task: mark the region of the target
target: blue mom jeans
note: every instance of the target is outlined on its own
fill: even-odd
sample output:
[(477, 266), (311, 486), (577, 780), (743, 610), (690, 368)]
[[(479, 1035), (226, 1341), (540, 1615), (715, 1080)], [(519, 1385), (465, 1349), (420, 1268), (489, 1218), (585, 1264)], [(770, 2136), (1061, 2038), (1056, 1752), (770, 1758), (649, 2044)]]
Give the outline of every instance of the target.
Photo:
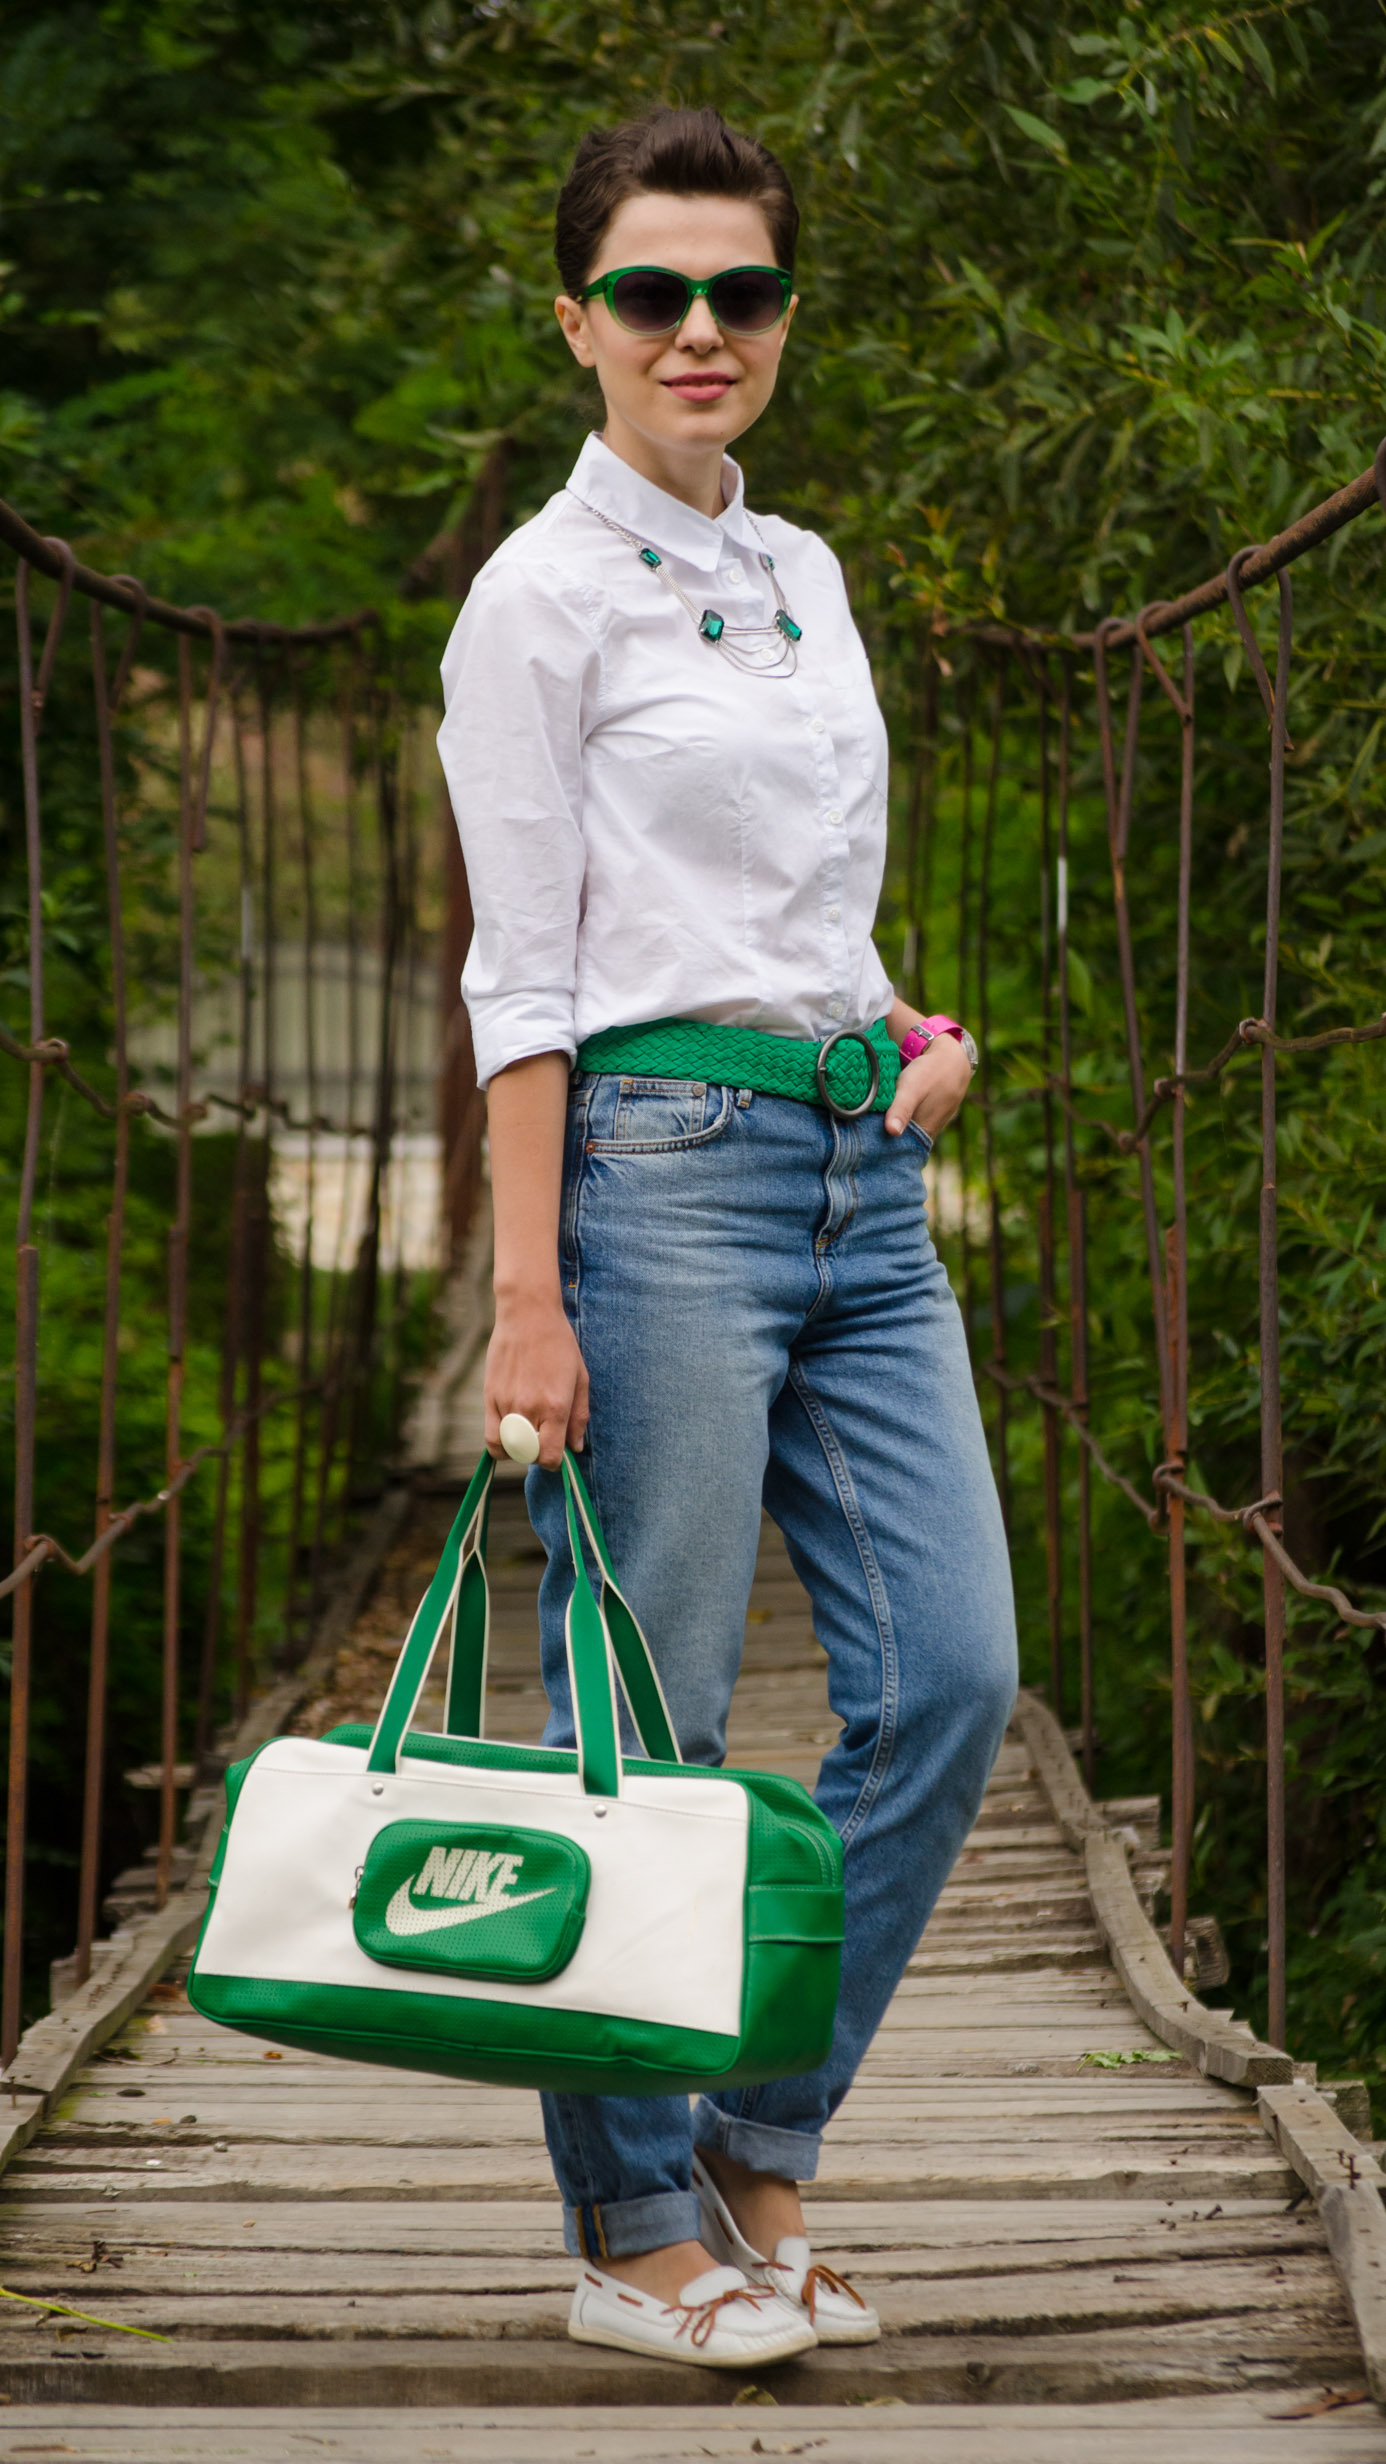
[[(845, 2095), (975, 1816), (1015, 1696), (1015, 1635), (1006, 1547), (958, 1309), (926, 1229), (920, 1173), (930, 1141), (912, 1126), (891, 1140), (878, 1113), (842, 1122), (815, 1105), (701, 1084), (578, 1074), (568, 1110), (560, 1242), (564, 1299), (592, 1379), (591, 1422), (584, 1467), (622, 1585), (650, 1640), (685, 1760), (721, 1763), (764, 1503), (810, 1596), (841, 1736), (824, 1758), (815, 1793), (845, 1844), (845, 1937), (840, 2000), (830, 2058), (813, 2073), (699, 2098), (544, 2095), (545, 2126), (571, 2252), (600, 2260), (699, 2236), (690, 2164), (695, 2143), (720, 2149), (753, 2169), (812, 2180), (823, 2128)], [(573, 1743), (563, 1626), (571, 1579), (560, 1481), (533, 1470), (526, 1496), (549, 1560), (539, 1596), (549, 1744)]]

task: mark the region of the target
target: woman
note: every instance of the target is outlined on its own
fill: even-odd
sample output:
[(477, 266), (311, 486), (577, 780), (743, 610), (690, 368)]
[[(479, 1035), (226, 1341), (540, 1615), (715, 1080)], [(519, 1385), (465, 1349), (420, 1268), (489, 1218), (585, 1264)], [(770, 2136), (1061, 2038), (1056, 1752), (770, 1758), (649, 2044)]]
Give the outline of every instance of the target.
[(579, 1447), (616, 1565), (653, 1648), (686, 1759), (720, 1762), (764, 1501), (810, 1594), (843, 1734), (824, 1760), (816, 1793), (845, 1841), (846, 1938), (834, 2051), (819, 2073), (700, 2099), (545, 2096), (545, 2128), (580, 2274), (569, 2331), (580, 2339), (730, 2367), (880, 2332), (861, 2296), (812, 2262), (798, 2194), (974, 1817), (1014, 1696), (1014, 1631), (1005, 1546), (958, 1313), (923, 1222), (920, 1165), (964, 1098), (975, 1054), (957, 1022), (925, 1020), (895, 996), (869, 936), (885, 853), (887, 740), (835, 557), (815, 535), (748, 510), (729, 446), (767, 406), (791, 320), (797, 210), (782, 166), (710, 111), (672, 111), (584, 139), (557, 206), (558, 320), (576, 361), (597, 374), (607, 414), (562, 492), (504, 544), (476, 581), (446, 652), (442, 753), (465, 850), (476, 928), (462, 981), (489, 1111), (497, 1316), (486, 1369), (487, 1444), (514, 1411), (541, 1433), (529, 1510), (550, 1555), (540, 1605), (551, 1744), (571, 1743), (562, 1624), (570, 1579), (558, 1462)]

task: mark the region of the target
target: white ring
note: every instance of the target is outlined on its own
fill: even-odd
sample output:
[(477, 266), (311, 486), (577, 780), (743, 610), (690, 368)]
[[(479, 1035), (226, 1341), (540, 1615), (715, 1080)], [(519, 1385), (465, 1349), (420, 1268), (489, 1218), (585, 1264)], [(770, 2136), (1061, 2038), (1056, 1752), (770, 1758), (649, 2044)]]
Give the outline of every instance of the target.
[(511, 1412), (501, 1418), (499, 1430), (500, 1443), (511, 1460), (526, 1466), (537, 1462), (540, 1452), (540, 1439), (538, 1431), (525, 1416), (517, 1412)]

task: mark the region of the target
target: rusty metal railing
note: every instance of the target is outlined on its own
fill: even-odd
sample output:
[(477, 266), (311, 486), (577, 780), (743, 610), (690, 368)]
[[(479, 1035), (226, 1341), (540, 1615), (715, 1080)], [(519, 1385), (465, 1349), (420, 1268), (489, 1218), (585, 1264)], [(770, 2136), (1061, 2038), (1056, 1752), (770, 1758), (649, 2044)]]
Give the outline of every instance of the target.
[[(0, 1027), (0, 1065), (25, 1073), (27, 1093), (15, 1226), (14, 1567), (0, 1583), (13, 1613), (1, 2060), (11, 2059), (21, 2026), (30, 1745), (45, 1566), (92, 1578), (75, 1981), (89, 1973), (101, 1889), (113, 1606), (122, 1543), (146, 1517), (163, 1523), (156, 1902), (164, 1903), (173, 1871), (180, 1746), (204, 1761), (219, 1700), (242, 1714), (260, 1671), (261, 1637), (273, 1611), (288, 1658), (303, 1646), (352, 1484), (373, 1476), (398, 1411), (398, 1325), (409, 1296), (393, 1171), (399, 1130), (419, 1115), (403, 1049), (420, 950), (418, 784), (407, 781), (409, 722), (374, 613), (299, 628), (239, 621), (158, 600), (133, 578), (95, 573), (0, 505), (0, 539), (12, 553), (18, 663), (13, 678), (22, 787), (11, 840), (22, 853), (27, 1033)], [(36, 1530), (36, 1444), (46, 1339), (40, 1222), (63, 1168), (44, 1108), (51, 1080), (109, 1130), (109, 1181), (91, 1537), (81, 1531), (76, 1497), (66, 1531)], [(95, 775), (80, 788), (92, 815), (93, 871), (104, 872), (105, 983), (82, 1050), (48, 1017), (44, 965), (52, 943), (44, 893), (53, 855), (45, 823), (45, 717), (89, 694)], [(187, 1446), (190, 1258), (199, 1128), (220, 1120), (235, 1131), (224, 1324), (197, 1330), (203, 1353), (220, 1345), (215, 1438)], [(130, 1327), (127, 1219), (135, 1139), (161, 1139), (174, 1158), (163, 1327)], [(135, 1333), (166, 1348), (163, 1481), (155, 1493), (120, 1503), (122, 1355)], [(183, 1681), (188, 1611), (183, 1508), (199, 1476), (216, 1482), (194, 1709)], [(199, 953), (210, 927), (231, 992), (221, 1086), (198, 1053)], [(136, 1061), (150, 989), (173, 994), (166, 1087)], [(277, 1243), (272, 1182), (277, 1139), (293, 1141), (296, 1272)], [(138, 857), (144, 965), (153, 930), (167, 983), (131, 985), (129, 876)], [(290, 1274), (289, 1345), (272, 1348), (266, 1295), (272, 1273)], [(321, 1049), (327, 932), (344, 1053)], [(277, 1449), (276, 1532), (266, 1531), (265, 1445), (280, 1426), (293, 1432)], [(277, 1551), (286, 1569), (279, 1597), (265, 1600), (266, 1563)], [(319, 1089), (330, 1057), (339, 1101), (326, 1110)], [(84, 654), (71, 619), (80, 602), (90, 615)], [(72, 744), (57, 745), (70, 802)], [(235, 1596), (233, 1632), (221, 1632), (226, 1589)], [(286, 1023), (293, 1027), (294, 1071), (285, 1075)], [(107, 639), (112, 614), (125, 622), (118, 650)], [(199, 884), (214, 866), (215, 914)]]
[[(976, 1371), (998, 1398), (992, 1433), (1003, 1509), (1012, 1509), (1011, 1406), (1037, 1402), (1043, 1419), (1043, 1504), (1050, 1698), (1061, 1716), (1066, 1695), (1061, 1447), (1065, 1430), (1077, 1441), (1078, 1704), (1089, 1787), (1095, 1756), (1092, 1471), (1114, 1485), (1168, 1544), (1172, 1755), (1171, 1955), (1182, 1974), (1195, 1808), (1186, 1549), (1191, 1515), (1239, 1527), (1261, 1550), (1264, 1619), (1268, 2037), (1286, 2042), (1285, 1655), (1287, 1589), (1329, 1605), (1344, 1624), (1386, 1633), (1386, 1611), (1357, 1606), (1339, 1585), (1312, 1579), (1284, 1546), (1277, 1161), (1277, 1073), (1284, 1060), (1386, 1037), (1386, 1014), (1299, 1036), (1276, 1029), (1293, 621), (1290, 566), (1386, 501), (1386, 442), (1372, 468), (1264, 546), (1247, 546), (1200, 588), (1084, 634), (1032, 634), (991, 625), (926, 649), (923, 743), (908, 817), (906, 958), (910, 987), (924, 1005), (934, 975), (929, 946), (931, 886), (939, 876), (943, 802), (957, 814), (957, 947), (950, 957), (964, 1017), (974, 1008), (983, 1038), (980, 1227), (967, 1200), (974, 1172), (965, 1115), (958, 1136), (960, 1282)], [(1260, 1169), (1256, 1276), (1259, 1347), (1259, 1494), (1248, 1504), (1230, 1506), (1189, 1486), (1189, 1235), (1185, 1145), (1188, 1091), (1213, 1085), (1239, 1054), (1260, 1053)], [(1191, 1067), (1189, 1049), (1192, 888), (1197, 794), (1196, 624), (1227, 605), (1268, 726), (1265, 946), (1260, 1015), (1239, 1020), (1209, 1063)], [(1152, 1403), (1161, 1455), (1148, 1494), (1115, 1465), (1094, 1432), (1087, 1218), (1093, 1141), (1133, 1161), (1149, 1284)], [(1083, 1102), (1070, 944), (1070, 829), (1080, 720), (1097, 743), (1112, 899), (1112, 926), (1131, 1120), (1123, 1127)], [(1178, 791), (1165, 826), (1177, 846), (1172, 1071), (1148, 1085), (1142, 981), (1127, 889), (1146, 858), (1132, 840), (1146, 679), (1153, 681), (1179, 726)], [(1023, 802), (1039, 865), (1032, 926), (1040, 945), (1039, 1083), (1000, 1087), (986, 1042), (994, 1018), (994, 886), (998, 801), (1009, 763), (1021, 758), (1032, 775)], [(999, 1114), (1031, 1100), (1042, 1106), (1042, 1160), (1032, 1234), (1038, 1258), (1039, 1358), (1033, 1375), (1010, 1366), (1005, 1306), (1007, 1221), (998, 1168)], [(1245, 611), (1245, 590), (1274, 577), (1279, 596), (1273, 679)], [(1154, 1143), (1168, 1111), (1169, 1221), (1162, 1225)], [(980, 1355), (978, 1231), (985, 1239), (989, 1351)], [(1124, 723), (1113, 716), (1116, 661), (1126, 654)], [(1154, 644), (1177, 636), (1173, 661)], [(1058, 1354), (1066, 1321), (1067, 1378)]]

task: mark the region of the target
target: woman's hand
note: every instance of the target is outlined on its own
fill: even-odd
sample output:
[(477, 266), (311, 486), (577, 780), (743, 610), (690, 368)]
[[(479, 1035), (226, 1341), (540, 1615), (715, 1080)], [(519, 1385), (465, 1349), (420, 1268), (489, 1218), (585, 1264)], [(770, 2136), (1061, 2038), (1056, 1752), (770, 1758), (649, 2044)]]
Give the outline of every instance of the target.
[(886, 1134), (899, 1137), (910, 1120), (935, 1140), (959, 1112), (973, 1075), (969, 1061), (957, 1036), (942, 1032), (925, 1051), (901, 1070), (896, 1092), (885, 1115)]
[(486, 1448), (495, 1457), (503, 1455), (499, 1432), (501, 1419), (510, 1412), (521, 1413), (540, 1433), (540, 1464), (551, 1471), (560, 1465), (565, 1444), (575, 1452), (582, 1447), (589, 1414), (589, 1378), (580, 1350), (558, 1295), (523, 1295), (497, 1299), (496, 1322), (488, 1349), (484, 1387)]

